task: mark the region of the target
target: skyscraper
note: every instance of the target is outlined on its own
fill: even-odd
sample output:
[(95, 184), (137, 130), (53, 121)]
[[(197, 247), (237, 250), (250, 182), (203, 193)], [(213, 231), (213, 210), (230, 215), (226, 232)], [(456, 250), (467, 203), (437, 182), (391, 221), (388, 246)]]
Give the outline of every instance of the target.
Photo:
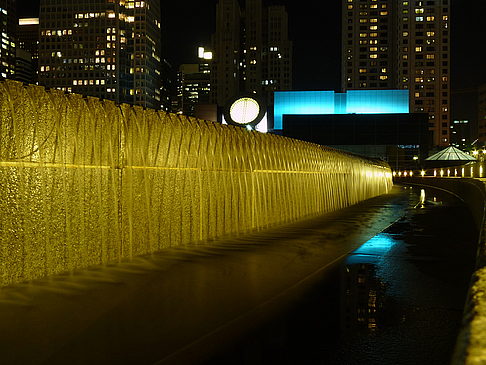
[(17, 45), (16, 74), (16, 79), (20, 81), (31, 83), (36, 83), (38, 76), (39, 41), (39, 18), (22, 18), (18, 20), (17, 29), (16, 35), (17, 39), (16, 47)]
[(440, 146), (450, 145), (449, 131), (450, 119), (450, 35), (449, 24), (450, 0), (405, 1), (401, 0), (343, 0), (342, 90), (363, 89), (410, 89), (410, 112), (424, 112), (429, 114), (429, 129), (433, 134), (433, 145)]
[(261, 0), (246, 0), (244, 9), (241, 9), (237, 0), (219, 0), (216, 9), (216, 31), (213, 37), (213, 58), (211, 76), (211, 87), (212, 101), (220, 106), (224, 106), (229, 99), (243, 93), (255, 94), (265, 98), (270, 106), (273, 101), (273, 92), (277, 90), (290, 90), (292, 86), (292, 43), (288, 38), (288, 16), (284, 6), (274, 6), (264, 7)]
[(160, 3), (156, 0), (137, 1), (129, 0), (81, 0), (74, 2), (70, 0), (41, 0), (40, 13), (39, 76), (39, 83), (46, 86), (88, 95), (159, 109), (161, 105), (160, 64)]
[(478, 138), (481, 143), (486, 143), (486, 84), (483, 84), (478, 87), (478, 108), (477, 110), (478, 114), (477, 118), (478, 124)]
[(15, 45), (16, 15), (15, 7), (16, 3), (15, 0), (0, 0), (0, 79), (5, 78), (13, 78), (15, 71), (16, 52)]
[(177, 95), (174, 101), (173, 112), (180, 113), (190, 116), (196, 116), (196, 109), (198, 105), (205, 104), (209, 104), (210, 84), (210, 63), (212, 60), (212, 52), (204, 49), (204, 47), (198, 47), (198, 55), (199, 63), (183, 64), (179, 67), (179, 71), (177, 75)]

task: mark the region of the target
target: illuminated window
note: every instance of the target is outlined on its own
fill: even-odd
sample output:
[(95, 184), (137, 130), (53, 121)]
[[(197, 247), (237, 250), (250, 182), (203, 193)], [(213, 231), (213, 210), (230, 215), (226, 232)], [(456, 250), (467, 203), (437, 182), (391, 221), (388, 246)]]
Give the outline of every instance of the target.
[(374, 59), (378, 58), (377, 54), (370, 54), (370, 56), (368, 56), (372, 59)]
[(433, 16), (429, 16), (425, 19), (427, 19), (427, 21), (434, 21), (435, 19), (435, 17)]
[(422, 14), (424, 13), (424, 9), (422, 8), (416, 8), (415, 11), (416, 14)]
[(429, 31), (426, 33), (428, 37), (432, 37), (435, 36), (435, 32), (431, 31)]
[(416, 21), (423, 21), (424, 20), (423, 16), (418, 16), (414, 19), (416, 19)]
[(381, 11), (380, 14), (381, 16), (385, 16), (389, 14), (388, 13), (387, 11)]
[(370, 52), (377, 52), (378, 48), (376, 47), (370, 47), (369, 51), (370, 49)]
[(417, 46), (416, 48), (415, 46), (415, 51), (417, 52), (421, 52), (422, 51), (422, 47), (421, 46)]
[(435, 55), (433, 54), (427, 54), (426, 57), (428, 59), (434, 59), (435, 57)]
[(385, 75), (381, 75), (380, 78), (380, 80), (387, 80), (388, 78), (389, 77)]
[(370, 30), (377, 30), (378, 28), (378, 26), (374, 25), (372, 26), (370, 26)]

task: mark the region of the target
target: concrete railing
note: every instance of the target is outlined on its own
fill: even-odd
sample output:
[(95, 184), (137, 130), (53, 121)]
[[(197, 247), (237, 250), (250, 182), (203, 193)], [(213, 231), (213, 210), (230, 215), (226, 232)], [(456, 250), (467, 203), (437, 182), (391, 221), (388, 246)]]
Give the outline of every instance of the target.
[(274, 135), (268, 135), (154, 110), (149, 110), (78, 95), (7, 81), (0, 84), (0, 286), (95, 265), (109, 263), (159, 251), (168, 247), (182, 246), (229, 235), (236, 235), (336, 210), (389, 191), (392, 185), (391, 172), (388, 166), (323, 147)]
[[(456, 343), (456, 347), (452, 361), (453, 365), (477, 365), (486, 363), (486, 234), (485, 219), (486, 195), (485, 180), (480, 178), (440, 177), (433, 177), (434, 171), (429, 171), (423, 177), (417, 172), (410, 177), (410, 171), (405, 175), (402, 171), (399, 176), (395, 173), (397, 183), (437, 188), (448, 191), (463, 200), (469, 208), (479, 232), (479, 239), (476, 269), (472, 277), (464, 312), (462, 327)], [(466, 165), (464, 171), (468, 170), (474, 177), (474, 170), (478, 175), (483, 172), (480, 164)], [(445, 171), (461, 171), (463, 167), (454, 168), (436, 169), (435, 175), (439, 175), (436, 170), (442, 170), (442, 175), (446, 175)]]

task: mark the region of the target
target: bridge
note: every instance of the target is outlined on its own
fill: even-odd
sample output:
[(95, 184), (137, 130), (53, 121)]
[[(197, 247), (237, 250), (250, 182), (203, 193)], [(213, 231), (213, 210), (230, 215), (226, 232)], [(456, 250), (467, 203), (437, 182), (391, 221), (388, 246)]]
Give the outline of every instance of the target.
[[(4, 294), (2, 304), (3, 342), (3, 359), (15, 364), (22, 358), (22, 340), (15, 347), (7, 335), (21, 339), (20, 329), (29, 325), (39, 340), (50, 320), (64, 318), (74, 322), (46, 331), (46, 341), (58, 341), (54, 344), (38, 343), (27, 359), (63, 363), (56, 353), (82, 352), (74, 342), (65, 347), (62, 338), (89, 325), (95, 326), (100, 313), (108, 313), (117, 300), (133, 300), (144, 307), (132, 307), (125, 318), (112, 318), (111, 322), (130, 321), (130, 316), (148, 321), (143, 312), (157, 314), (157, 308), (135, 299), (162, 288), (151, 284), (164, 282), (162, 295), (169, 299), (174, 292), (174, 300), (155, 301), (166, 315), (174, 312), (174, 318), (167, 317), (164, 325), (169, 329), (180, 327), (198, 333), (190, 335), (183, 330), (173, 338), (165, 331), (164, 350), (157, 354), (159, 360), (179, 362), (182, 355), (194, 361), (194, 352), (216, 342), (204, 340), (214, 336), (220, 341), (231, 334), (233, 321), (244, 327), (248, 315), (264, 317), (270, 307), (277, 311), (278, 298), (297, 295), (324, 266), (332, 265), (360, 242), (364, 242), (396, 219), (391, 213), (385, 221), (357, 228), (351, 217), (357, 203), (389, 193), (392, 188), (392, 174), (387, 165), (323, 147), (274, 135), (267, 135), (181, 116), (51, 90), (8, 81), (0, 83), (0, 285)], [(348, 237), (340, 237), (343, 246), (312, 247), (292, 244), (278, 245), (274, 239), (317, 231), (322, 214), (340, 214), (351, 214), (340, 221)], [(223, 260), (215, 266), (205, 262), (205, 270), (189, 270), (175, 264), (203, 256), (217, 258), (224, 252), (258, 250), (258, 256)], [(235, 300), (210, 299), (211, 282), (225, 287), (214, 293), (226, 293)], [(298, 269), (276, 279), (275, 274), (300, 255)], [(99, 337), (115, 335), (101, 331), (97, 336), (79, 342), (79, 346), (95, 346)], [(98, 300), (81, 308), (74, 303), (79, 295)], [(153, 339), (144, 338), (137, 349), (138, 357), (146, 347), (155, 346)], [(194, 276), (208, 275), (203, 286), (194, 286)], [(66, 316), (69, 310), (85, 310), (84, 315)], [(29, 295), (37, 298), (34, 312), (27, 310), (32, 303)], [(213, 308), (191, 315), (191, 308)], [(268, 270), (259, 270), (256, 278), (254, 266), (268, 266)], [(201, 323), (210, 323), (213, 329), (197, 328)], [(367, 208), (370, 221), (376, 208)], [(116, 353), (118, 344), (112, 343), (111, 354)], [(111, 361), (100, 354), (99, 363)], [(473, 347), (466, 341), (466, 345), (463, 354)], [(229, 268), (228, 261), (242, 270)], [(298, 224), (285, 234), (288, 225)], [(19, 315), (15, 320), (9, 319), (11, 313)], [(173, 285), (187, 285), (187, 290)], [(143, 358), (152, 363), (155, 358)]]

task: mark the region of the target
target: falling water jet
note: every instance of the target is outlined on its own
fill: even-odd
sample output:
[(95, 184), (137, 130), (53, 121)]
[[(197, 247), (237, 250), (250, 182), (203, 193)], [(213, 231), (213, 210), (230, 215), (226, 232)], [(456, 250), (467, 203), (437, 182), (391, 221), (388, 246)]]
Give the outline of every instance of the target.
[(241, 234), (318, 215), (341, 208), (389, 191), (392, 185), (391, 173), (387, 165), (349, 155), (329, 148), (274, 135), (247, 131), (243, 129), (136, 107), (70, 94), (5, 80), (0, 87), (0, 286), (91, 266), (119, 261), (171, 247), (178, 247), (224, 236)]

